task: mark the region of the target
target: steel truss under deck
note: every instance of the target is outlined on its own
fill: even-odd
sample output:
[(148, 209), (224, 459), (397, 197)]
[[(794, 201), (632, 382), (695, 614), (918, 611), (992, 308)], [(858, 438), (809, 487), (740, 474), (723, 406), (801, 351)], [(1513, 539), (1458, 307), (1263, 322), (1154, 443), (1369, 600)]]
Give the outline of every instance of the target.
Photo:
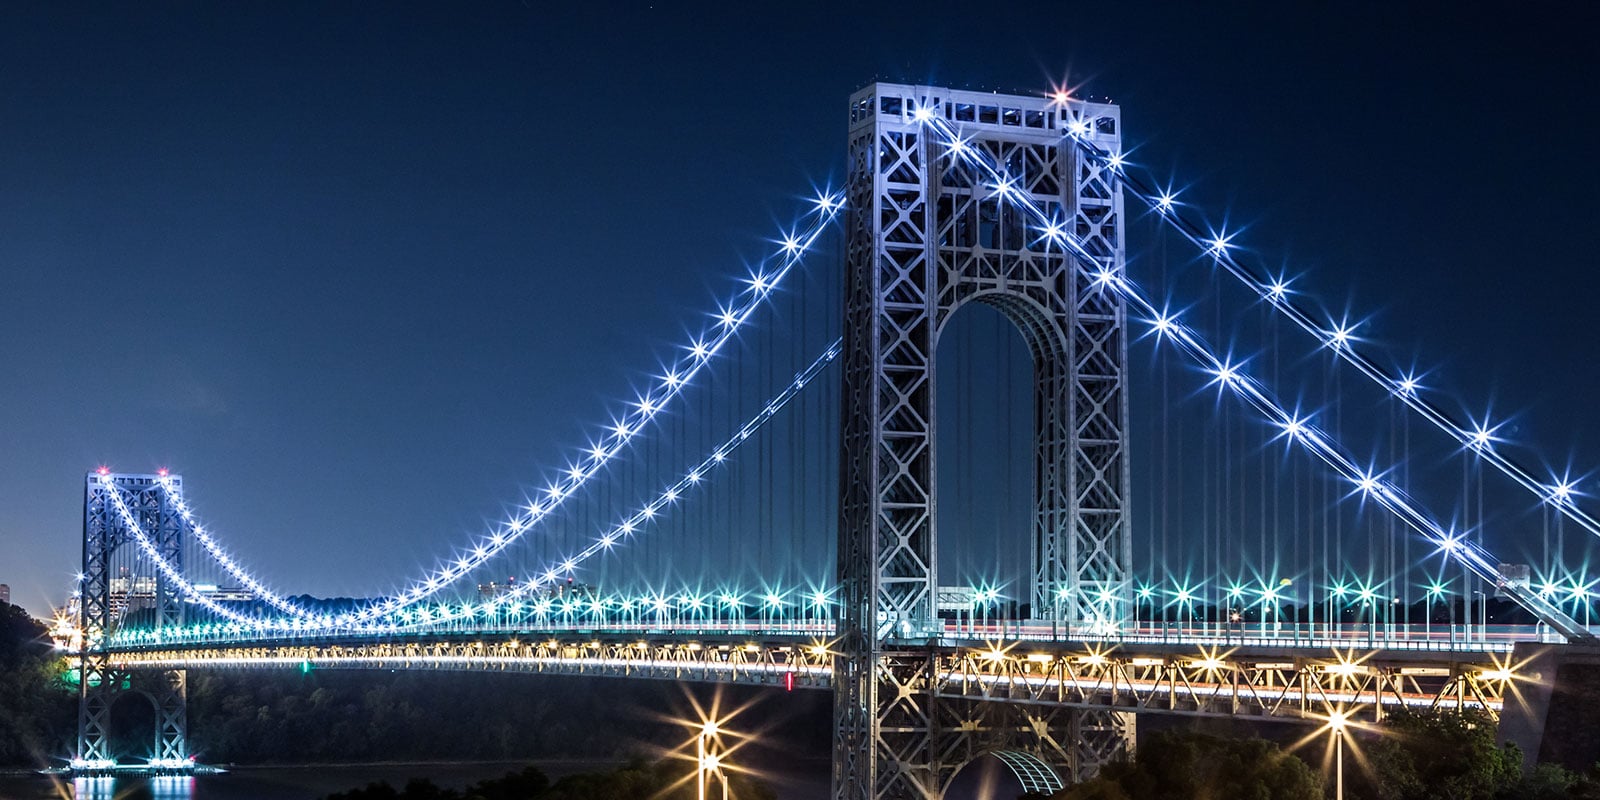
[[(916, 651), (915, 664), (893, 664), (891, 675), (915, 674), (927, 684), (916, 688), (943, 700), (941, 720), (959, 730), (996, 724), (991, 704), (1072, 710), (1156, 712), (1191, 716), (1246, 717), (1289, 722), (1325, 719), (1331, 711), (1345, 712), (1355, 721), (1377, 721), (1398, 708), (1477, 708), (1496, 715), (1523, 678), (1509, 668), (1510, 655), (1435, 651), (1364, 653), (1265, 647), (1236, 649), (1225, 653), (1192, 646), (1029, 642), (1007, 645), (938, 644)], [(291, 640), (234, 645), (146, 646), (108, 653), (109, 668), (119, 671), (206, 669), (427, 669), (651, 679), (833, 689), (835, 665), (847, 659), (821, 639), (794, 636), (685, 638), (677, 636), (529, 631), (515, 637), (463, 634), (426, 638)], [(973, 750), (985, 752), (1004, 745), (991, 741)]]

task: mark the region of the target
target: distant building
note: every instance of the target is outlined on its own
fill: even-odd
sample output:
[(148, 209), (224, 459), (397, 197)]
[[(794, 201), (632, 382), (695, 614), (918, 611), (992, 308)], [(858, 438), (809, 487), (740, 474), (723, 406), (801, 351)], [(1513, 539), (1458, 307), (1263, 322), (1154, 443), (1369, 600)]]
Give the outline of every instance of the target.
[(132, 576), (125, 566), (120, 571), (120, 576), (111, 578), (109, 582), (110, 597), (109, 602), (111, 612), (114, 617), (120, 617), (128, 613), (154, 608), (155, 604), (156, 579), (152, 576)]
[(219, 586), (214, 584), (194, 584), (193, 587), (197, 593), (214, 601), (243, 603), (256, 601), (255, 593), (247, 589), (240, 587)]
[[(119, 576), (111, 578), (109, 582), (111, 614), (115, 617), (120, 617), (128, 613), (154, 608), (158, 584), (154, 575), (132, 575), (123, 567)], [(212, 601), (244, 603), (253, 601), (257, 598), (252, 591), (239, 587), (229, 587), (205, 583), (196, 583), (191, 586), (197, 594)]]
[(478, 592), (481, 598), (486, 600), (495, 598), (509, 593), (513, 591), (517, 588), (517, 580), (513, 575), (504, 583), (490, 582), (486, 584), (478, 584)]
[(6, 584), (0, 584), (0, 603), (10, 604), (10, 587)]

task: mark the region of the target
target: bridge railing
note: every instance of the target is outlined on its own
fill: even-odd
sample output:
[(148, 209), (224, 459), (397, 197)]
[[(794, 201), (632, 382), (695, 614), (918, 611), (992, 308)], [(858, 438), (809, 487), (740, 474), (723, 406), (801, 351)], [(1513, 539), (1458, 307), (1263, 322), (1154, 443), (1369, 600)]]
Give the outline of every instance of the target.
[[(905, 641), (984, 642), (1079, 642), (1118, 645), (1156, 644), (1382, 651), (1423, 651), (1477, 653), (1510, 652), (1518, 642), (1559, 643), (1564, 637), (1539, 625), (1496, 625), (1484, 627), (1348, 623), (1340, 625), (1283, 624), (1266, 627), (1143, 621), (1122, 629), (1108, 630), (1036, 620), (940, 620), (938, 624), (917, 634), (899, 637)], [(493, 636), (583, 633), (632, 634), (683, 638), (740, 635), (760, 637), (831, 639), (837, 627), (828, 617), (767, 615), (745, 618), (715, 618), (684, 616), (637, 619), (584, 616), (562, 617), (484, 618), (465, 615), (434, 624), (367, 626), (336, 630), (297, 628), (291, 623), (264, 629), (247, 629), (235, 623), (200, 623), (184, 627), (118, 631), (104, 648), (116, 652), (184, 645), (353, 640), (392, 640), (425, 639), (443, 634)]]

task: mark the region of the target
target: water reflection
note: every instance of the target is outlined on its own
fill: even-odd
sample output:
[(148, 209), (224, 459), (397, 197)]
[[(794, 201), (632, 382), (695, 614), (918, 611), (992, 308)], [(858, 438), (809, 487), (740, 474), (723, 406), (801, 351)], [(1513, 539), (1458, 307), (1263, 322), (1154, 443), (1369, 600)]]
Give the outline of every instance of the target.
[(73, 779), (73, 796), (74, 800), (176, 800), (191, 800), (194, 793), (194, 778), (190, 776), (160, 776), (156, 777), (109, 777), (77, 778)]

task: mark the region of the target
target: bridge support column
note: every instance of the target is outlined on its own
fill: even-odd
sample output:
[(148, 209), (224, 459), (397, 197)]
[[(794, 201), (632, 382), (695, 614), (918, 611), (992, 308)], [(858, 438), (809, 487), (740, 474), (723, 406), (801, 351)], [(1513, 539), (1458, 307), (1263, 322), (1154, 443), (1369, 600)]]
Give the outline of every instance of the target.
[[(1093, 776), (1103, 763), (1131, 755), (1135, 715), (1118, 712), (982, 701), (940, 695), (936, 661), (927, 649), (883, 653), (875, 686), (878, 701), (871, 725), (874, 737), (870, 755), (857, 745), (835, 755), (835, 798), (859, 797), (925, 800), (939, 799), (962, 767), (984, 755), (999, 754), (1027, 789), (1045, 794)], [(845, 712), (839, 720), (859, 736), (858, 715)], [(870, 768), (870, 781), (860, 780)]]
[[(852, 96), (850, 109), (840, 513), (840, 637), (835, 665), (835, 797), (843, 799), (938, 797), (953, 753), (971, 751), (978, 731), (1010, 735), (1030, 727), (1018, 721), (982, 725), (937, 697), (933, 653), (945, 631), (934, 610), (938, 576), (936, 537), (935, 364), (939, 332), (959, 307), (976, 300), (998, 309), (1020, 328), (1035, 363), (1035, 510), (1032, 572), (1014, 583), (1028, 586), (1033, 617), (1060, 619), (1062, 632), (1120, 625), (1132, 616), (1131, 548), (1125, 500), (1130, 477), (1126, 449), (1126, 308), (1116, 295), (1095, 290), (1088, 272), (1004, 203), (980, 172), (946, 146), (924, 120), (930, 112), (957, 128), (973, 150), (993, 159), (1016, 179), (1009, 190), (1025, 194), (1076, 236), (1107, 270), (1124, 268), (1121, 191), (1062, 136), (1069, 125), (1088, 122), (1099, 145), (1119, 150), (1119, 110), (1109, 105), (953, 91), (943, 88), (875, 84)], [(1054, 749), (1080, 773), (1120, 747), (1103, 741), (1130, 729), (1116, 718), (1085, 716), (1038, 741), (1067, 742)], [(976, 715), (987, 720), (1014, 712), (984, 708)]]
[[(186, 674), (183, 670), (134, 673), (112, 667), (105, 648), (118, 628), (131, 619), (148, 620), (154, 628), (178, 627), (184, 623), (184, 603), (169, 578), (143, 557), (143, 544), (123, 516), (124, 507), (151, 548), (176, 568), (183, 568), (186, 527), (157, 475), (139, 475), (90, 473), (86, 479), (82, 573), (78, 601), (78, 626), (83, 638), (78, 661), (80, 685), (79, 728), (74, 763), (100, 766), (117, 760), (109, 743), (111, 707), (123, 691), (136, 691), (150, 698), (156, 709), (156, 729), (149, 757), (157, 763), (173, 764), (187, 760)], [(168, 475), (167, 480), (181, 487), (181, 477)]]
[(1525, 767), (1530, 768), (1537, 762), (1552, 762), (1577, 771), (1588, 769), (1600, 758), (1600, 736), (1593, 735), (1591, 722), (1600, 711), (1600, 647), (1518, 642), (1509, 661), (1516, 669), (1515, 691), (1506, 691), (1497, 731), (1500, 743), (1515, 743), (1522, 752)]

